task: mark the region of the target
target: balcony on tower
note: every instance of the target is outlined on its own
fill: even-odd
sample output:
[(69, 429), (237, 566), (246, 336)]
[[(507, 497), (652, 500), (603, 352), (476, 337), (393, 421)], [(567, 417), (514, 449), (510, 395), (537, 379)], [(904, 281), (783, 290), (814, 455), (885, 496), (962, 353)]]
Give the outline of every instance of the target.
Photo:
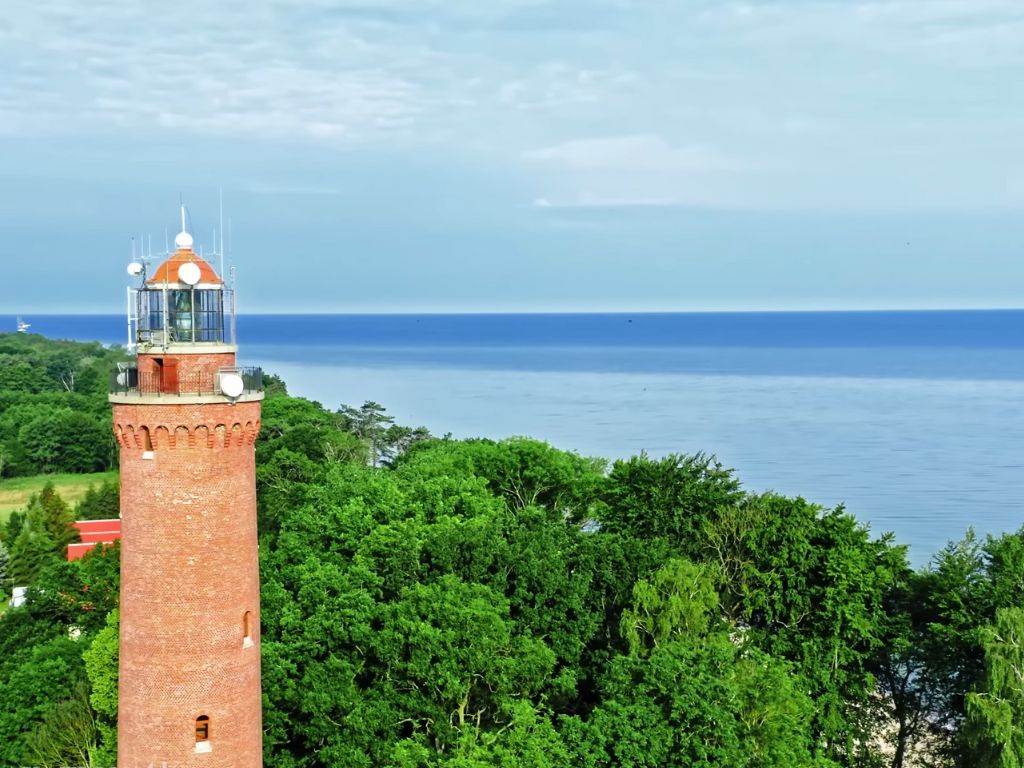
[(261, 367), (233, 367), (181, 366), (175, 358), (146, 356), (137, 362), (122, 363), (110, 374), (109, 395), (121, 397), (214, 396), (232, 399), (263, 393), (262, 372)]

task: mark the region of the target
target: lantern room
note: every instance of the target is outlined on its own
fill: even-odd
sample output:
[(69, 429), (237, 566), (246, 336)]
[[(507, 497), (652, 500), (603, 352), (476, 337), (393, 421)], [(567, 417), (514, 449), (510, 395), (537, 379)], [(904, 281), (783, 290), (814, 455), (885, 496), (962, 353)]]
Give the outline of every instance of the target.
[(193, 238), (184, 228), (175, 238), (176, 251), (150, 274), (139, 263), (132, 263), (128, 272), (143, 279), (140, 287), (129, 291), (129, 342), (138, 347), (140, 352), (148, 349), (200, 345), (235, 344), (234, 295), (211, 265), (193, 250)]

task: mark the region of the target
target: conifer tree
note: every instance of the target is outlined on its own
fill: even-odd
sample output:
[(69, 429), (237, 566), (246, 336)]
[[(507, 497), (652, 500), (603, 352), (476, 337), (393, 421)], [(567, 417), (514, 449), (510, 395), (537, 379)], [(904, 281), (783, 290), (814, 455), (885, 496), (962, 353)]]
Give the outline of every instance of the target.
[(85, 495), (74, 510), (74, 519), (79, 520), (93, 520), (114, 519), (118, 517), (120, 505), (118, 480), (114, 479), (103, 483), (97, 486), (90, 486)]
[(59, 495), (50, 482), (39, 493), (31, 497), (19, 529), (9, 546), (8, 580), (11, 586), (30, 586), (35, 584), (43, 568), (50, 562), (57, 561), (65, 556), (68, 545), (78, 537), (77, 530), (73, 527), (74, 517), (70, 508)]
[(0, 593), (6, 593), (8, 586), (8, 581), (9, 563), (10, 559), (8, 549), (4, 543), (0, 540)]
[(45, 529), (40, 530), (26, 524), (12, 545), (10, 553), (9, 580), (12, 586), (30, 586), (36, 583), (41, 572), (46, 565), (57, 560), (57, 548), (56, 544)]
[(68, 545), (77, 538), (77, 532), (73, 525), (75, 520), (71, 509), (55, 489), (52, 483), (47, 483), (37, 496), (30, 499), (28, 510), (28, 527), (45, 530), (53, 542), (57, 553), (63, 555)]
[(26, 516), (24, 511), (13, 511), (10, 515), (5, 526), (0, 529), (0, 541), (4, 541), (9, 550), (24, 525)]

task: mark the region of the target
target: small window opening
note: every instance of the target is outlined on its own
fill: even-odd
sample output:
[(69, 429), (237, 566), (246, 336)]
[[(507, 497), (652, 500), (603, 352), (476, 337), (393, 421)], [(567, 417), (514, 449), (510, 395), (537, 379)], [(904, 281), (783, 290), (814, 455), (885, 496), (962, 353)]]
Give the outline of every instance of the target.
[(243, 616), (243, 647), (245, 648), (252, 647), (253, 643), (252, 618), (252, 611), (246, 611)]
[(208, 742), (210, 737), (210, 718), (204, 715), (197, 717), (195, 725), (196, 743)]
[(143, 444), (143, 450), (142, 459), (153, 459), (154, 456), (152, 439), (148, 427), (141, 427), (141, 432)]

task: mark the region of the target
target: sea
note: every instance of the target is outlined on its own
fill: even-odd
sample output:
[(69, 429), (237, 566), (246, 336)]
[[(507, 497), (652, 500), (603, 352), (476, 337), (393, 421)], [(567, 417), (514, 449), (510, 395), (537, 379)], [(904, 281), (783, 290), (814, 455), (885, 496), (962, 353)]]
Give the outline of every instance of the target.
[[(841, 504), (878, 535), (889, 531), (908, 548), (914, 566), (928, 566), (935, 553), (973, 527), (981, 536), (1019, 530), (1024, 520), (1024, 310), (616, 314), (248, 315), (238, 318), (239, 360), (284, 377), (291, 394), (314, 399), (331, 408), (373, 400), (384, 405), (397, 422), (460, 438), (530, 436), (571, 451), (612, 460), (638, 454), (709, 453), (734, 470), (747, 490), (798, 495), (829, 508)], [(126, 330), (123, 316), (26, 316), (32, 331), (51, 337), (124, 344)], [(0, 328), (15, 328), (14, 316), (0, 316)]]

